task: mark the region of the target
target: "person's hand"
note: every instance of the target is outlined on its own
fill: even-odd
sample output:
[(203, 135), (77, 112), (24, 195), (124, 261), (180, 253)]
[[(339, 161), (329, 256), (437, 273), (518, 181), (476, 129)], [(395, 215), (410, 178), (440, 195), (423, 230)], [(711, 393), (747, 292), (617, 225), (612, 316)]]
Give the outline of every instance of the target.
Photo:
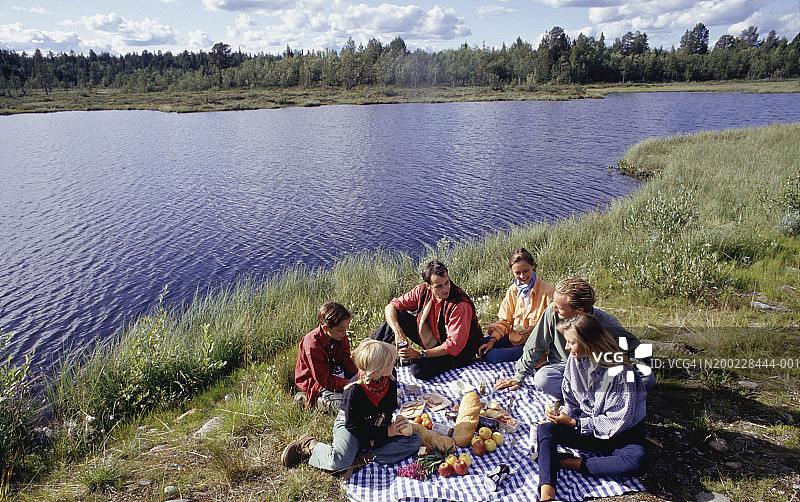
[(398, 354), (402, 360), (406, 361), (419, 358), (419, 352), (409, 346), (407, 346), (399, 350)]
[(389, 426), (387, 434), (391, 437), (402, 435), (401, 429), (406, 425), (410, 424), (407, 418), (403, 415), (398, 415), (394, 422)]
[(561, 410), (554, 411), (549, 407), (545, 407), (545, 415), (548, 420), (555, 423), (569, 427), (573, 428), (577, 426), (577, 420), (572, 418)]
[(525, 327), (521, 330), (516, 332), (521, 336), (524, 337), (529, 337), (533, 330), (535, 326), (531, 326)]
[(479, 356), (484, 356), (493, 346), (495, 342), (493, 338), (488, 341), (488, 342), (483, 344), (479, 346), (478, 351)]
[(510, 390), (516, 390), (520, 388), (520, 382), (512, 378), (501, 378), (496, 381), (494, 386), (494, 390), (498, 390), (507, 388)]

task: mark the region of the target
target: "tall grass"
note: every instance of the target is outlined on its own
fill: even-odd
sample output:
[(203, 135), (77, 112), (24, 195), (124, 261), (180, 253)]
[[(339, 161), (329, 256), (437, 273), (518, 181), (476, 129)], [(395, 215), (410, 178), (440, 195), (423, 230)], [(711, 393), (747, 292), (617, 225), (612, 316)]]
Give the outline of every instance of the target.
[[(797, 238), (784, 238), (773, 229), (782, 214), (787, 183), (800, 169), (800, 124), (689, 135), (641, 142), (626, 153), (622, 163), (638, 166), (650, 175), (650, 181), (630, 196), (614, 201), (607, 209), (573, 217), (551, 225), (529, 225), (462, 242), (441, 241), (418, 257), (387, 251), (358, 253), (344, 258), (328, 269), (294, 268), (267, 280), (244, 278), (222, 290), (195, 299), (185, 310), (170, 310), (163, 301), (154, 312), (137, 320), (120, 339), (79, 357), (65, 360), (50, 390), (61, 420), (77, 422), (95, 416), (95, 426), (79, 428), (86, 446), (120, 420), (157, 407), (178, 405), (237, 367), (267, 361), (295, 346), (300, 337), (315, 326), (316, 310), (325, 300), (338, 300), (354, 311), (353, 342), (366, 336), (383, 321), (383, 308), (389, 299), (418, 283), (420, 266), (435, 256), (445, 262), (454, 281), (474, 297), (498, 298), (511, 281), (505, 260), (512, 250), (523, 245), (537, 257), (539, 275), (552, 283), (572, 274), (588, 278), (604, 296), (620, 293), (635, 295), (642, 305), (656, 306), (691, 301), (713, 303), (724, 292), (753, 287), (755, 283), (774, 284), (784, 267), (763, 267), (763, 272), (753, 273), (752, 265), (776, 258), (779, 244), (797, 248)], [(284, 357), (273, 383), (278, 389), (290, 385), (292, 361)], [(780, 262), (797, 267), (788, 255)], [(486, 312), (486, 322), (494, 312)]]
[[(33, 400), (31, 393), (30, 355), (26, 356), (24, 363), (19, 366), (10, 364), (10, 354), (5, 361), (0, 363), (0, 500), (5, 500), (9, 492), (11, 484), (19, 468), (24, 466), (28, 456), (38, 450), (34, 430), (35, 422)], [(5, 354), (5, 349), (12, 335), (0, 333), (0, 358)]]

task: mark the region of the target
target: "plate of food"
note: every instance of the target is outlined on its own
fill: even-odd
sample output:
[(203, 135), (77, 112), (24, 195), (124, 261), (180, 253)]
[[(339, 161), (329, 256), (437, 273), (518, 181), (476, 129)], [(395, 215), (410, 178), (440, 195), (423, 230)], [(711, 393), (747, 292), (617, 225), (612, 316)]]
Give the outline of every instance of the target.
[(427, 403), (425, 399), (417, 399), (419, 400), (410, 401), (403, 403), (400, 408), (399, 413), (409, 419), (415, 418), (421, 415), (423, 412)]
[(440, 394), (435, 392), (430, 392), (432, 393), (427, 393), (421, 396), (421, 399), (425, 401), (429, 410), (433, 412), (438, 411), (442, 409), (449, 408), (452, 404), (450, 400), (444, 396)]

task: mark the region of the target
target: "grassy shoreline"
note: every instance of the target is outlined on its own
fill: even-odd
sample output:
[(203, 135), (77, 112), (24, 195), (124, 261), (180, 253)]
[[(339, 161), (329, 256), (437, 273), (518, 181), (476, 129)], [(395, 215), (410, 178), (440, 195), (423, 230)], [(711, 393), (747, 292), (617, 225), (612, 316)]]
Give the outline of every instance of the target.
[(27, 113), (46, 113), (62, 111), (129, 110), (149, 110), (176, 113), (265, 109), (298, 106), (349, 105), (483, 101), (565, 100), (573, 99), (600, 98), (609, 93), (624, 92), (737, 92), (757, 93), (800, 92), (800, 79), (776, 81), (735, 81), (646, 84), (642, 83), (577, 85), (543, 85), (532, 91), (512, 86), (497, 90), (487, 87), (456, 87), (442, 86), (418, 88), (386, 87), (357, 87), (351, 90), (315, 88), (259, 89), (243, 89), (215, 91), (159, 91), (147, 93), (126, 92), (121, 90), (91, 89), (55, 90), (48, 94), (38, 90), (14, 97), (0, 96), (0, 115)]
[[(332, 416), (289, 409), (297, 339), (313, 326), (314, 312), (325, 299), (337, 299), (357, 314), (352, 326), (354, 343), (380, 324), (387, 300), (417, 283), (420, 264), (435, 256), (447, 263), (455, 282), (475, 298), (482, 326), (493, 320), (510, 276), (504, 263), (511, 249), (523, 245), (537, 257), (540, 275), (551, 284), (572, 274), (588, 278), (600, 292), (600, 305), (614, 313), (641, 338), (656, 341), (655, 355), (664, 360), (702, 361), (717, 358), (775, 360), (778, 367), (728, 368), (665, 367), (656, 372), (659, 384), (649, 398), (649, 445), (654, 464), (642, 479), (648, 491), (614, 500), (692, 500), (701, 491), (717, 491), (736, 501), (783, 500), (800, 484), (800, 396), (797, 392), (800, 368), (780, 368), (780, 362), (800, 354), (800, 237), (782, 235), (775, 230), (794, 191), (793, 176), (800, 171), (800, 123), (645, 140), (631, 148), (621, 161), (649, 174), (650, 180), (638, 191), (614, 202), (607, 210), (576, 216), (551, 225), (527, 225), (466, 242), (443, 242), (420, 258), (388, 252), (348, 256), (329, 269), (294, 269), (265, 282), (243, 280), (223, 291), (197, 299), (183, 312), (160, 307), (137, 322), (120, 341), (97, 349), (84, 360), (65, 361), (50, 392), (56, 406), (54, 446), (45, 459), (32, 460), (16, 491), (20, 500), (164, 500), (166, 486), (175, 486), (183, 497), (202, 500), (342, 500), (340, 481), (305, 466), (289, 472), (279, 466), (280, 449), (287, 440), (307, 429), (329, 440)], [(196, 430), (216, 416), (222, 428), (205, 438), (195, 436)], [(751, 306), (753, 300), (787, 310), (762, 311)], [(709, 445), (722, 438), (727, 448), (719, 452)]]

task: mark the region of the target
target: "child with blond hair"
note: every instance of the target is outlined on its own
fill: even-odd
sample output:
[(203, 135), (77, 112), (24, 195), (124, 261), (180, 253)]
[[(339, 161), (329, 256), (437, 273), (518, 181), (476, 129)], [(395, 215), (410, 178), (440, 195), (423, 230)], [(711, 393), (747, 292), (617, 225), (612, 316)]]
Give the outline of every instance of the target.
[(397, 383), (394, 374), (394, 364), (397, 358), (396, 348), (392, 344), (372, 339), (365, 339), (354, 351), (353, 356), (358, 372), (344, 388), (343, 404), (334, 421), (332, 445), (318, 442), (312, 435), (306, 434), (288, 445), (282, 453), (283, 466), (290, 467), (309, 457), (309, 465), (328, 471), (340, 471), (350, 467), (360, 449), (369, 450), (377, 462), (384, 464), (396, 463), (416, 453), (423, 442), (417, 433), (404, 435), (410, 422), (401, 414), (392, 422), (392, 416), (397, 407)]

